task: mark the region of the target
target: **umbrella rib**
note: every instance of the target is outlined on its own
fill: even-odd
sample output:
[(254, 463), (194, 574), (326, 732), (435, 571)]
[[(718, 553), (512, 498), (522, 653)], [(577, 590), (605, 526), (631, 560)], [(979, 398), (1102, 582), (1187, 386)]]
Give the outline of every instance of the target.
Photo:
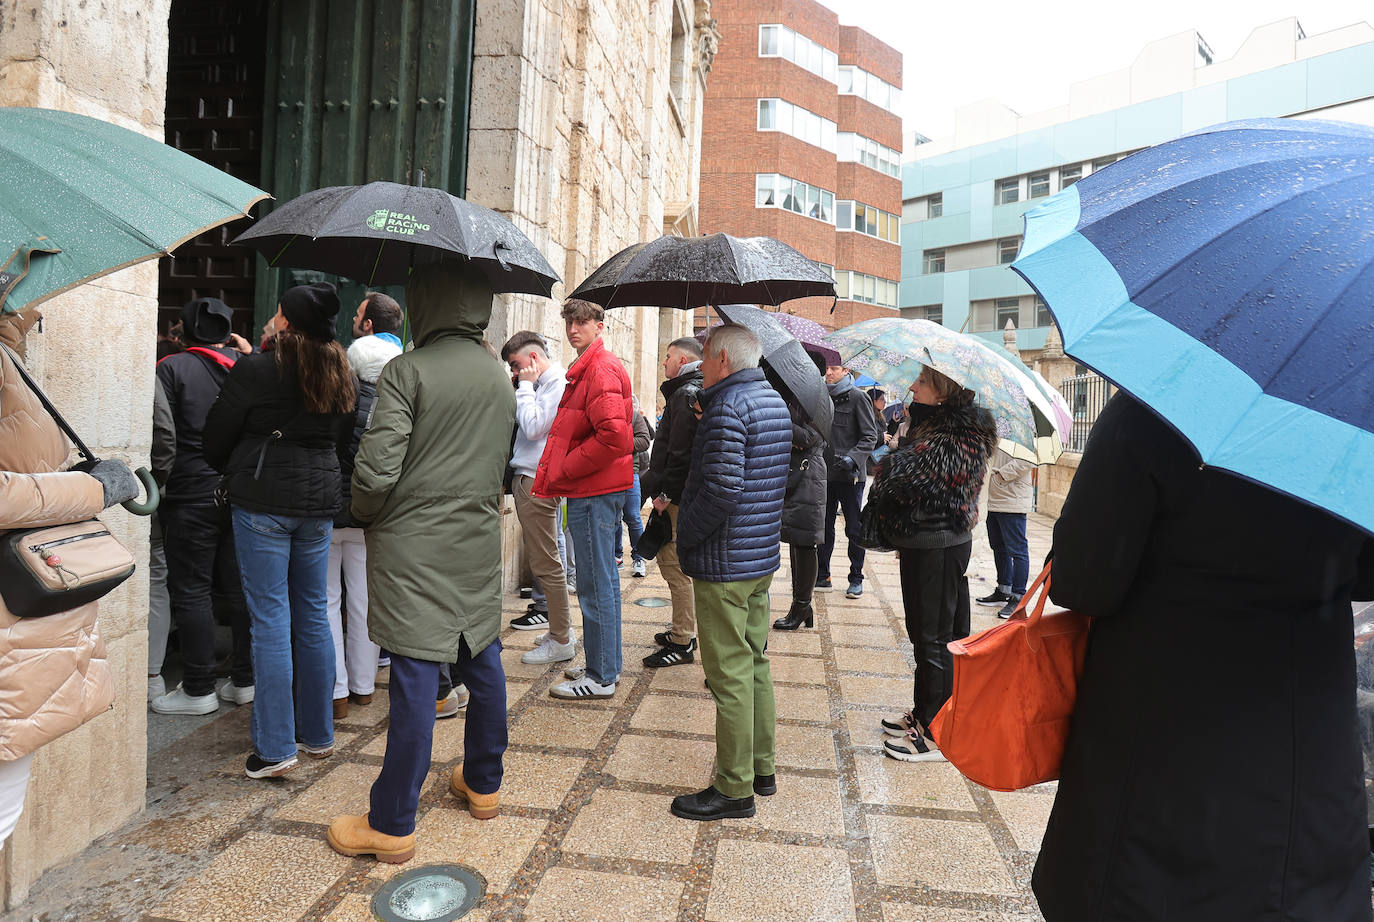
[[(377, 254), (371, 271), (369, 275), (368, 284), (373, 284), (385, 245), (387, 241), (381, 240), (378, 247)], [(413, 257), (412, 259), (412, 267), (413, 265)]]

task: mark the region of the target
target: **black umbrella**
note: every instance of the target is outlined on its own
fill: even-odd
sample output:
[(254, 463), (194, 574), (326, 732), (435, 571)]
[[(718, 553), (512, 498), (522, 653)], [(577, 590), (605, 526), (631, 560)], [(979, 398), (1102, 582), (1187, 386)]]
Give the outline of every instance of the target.
[(769, 237), (737, 238), (721, 233), (700, 237), (665, 236), (647, 243), (635, 244), (616, 254), (589, 275), (571, 296), (610, 308), (622, 306), (653, 306), (691, 309), (707, 305), (738, 302), (775, 305), (797, 298), (812, 296), (835, 297), (834, 280), (814, 262), (786, 244)]
[(559, 276), (529, 239), (508, 220), (496, 212), (454, 196), (441, 189), (378, 181), (361, 186), (336, 186), (311, 191), (278, 207), (234, 241), (257, 249), (272, 266), (289, 265), (337, 274), (370, 285), (405, 284), (415, 263), (456, 254), (470, 259), (485, 273), (495, 292), (522, 292), (548, 297)]
[(784, 328), (775, 315), (752, 305), (728, 304), (713, 308), (726, 320), (746, 327), (756, 335), (762, 347), (762, 364), (765, 375), (787, 402), (795, 406), (825, 438), (829, 439), (833, 418), (833, 403), (823, 377), (803, 344)]

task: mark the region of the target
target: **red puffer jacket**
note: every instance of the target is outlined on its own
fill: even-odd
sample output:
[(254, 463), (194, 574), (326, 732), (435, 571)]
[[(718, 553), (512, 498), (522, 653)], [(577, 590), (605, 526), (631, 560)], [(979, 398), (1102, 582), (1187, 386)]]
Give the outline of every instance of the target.
[(590, 497), (628, 490), (633, 483), (633, 413), (630, 381), (620, 361), (605, 349), (603, 342), (599, 337), (569, 368), (566, 387), (538, 466), (532, 493), (540, 497)]

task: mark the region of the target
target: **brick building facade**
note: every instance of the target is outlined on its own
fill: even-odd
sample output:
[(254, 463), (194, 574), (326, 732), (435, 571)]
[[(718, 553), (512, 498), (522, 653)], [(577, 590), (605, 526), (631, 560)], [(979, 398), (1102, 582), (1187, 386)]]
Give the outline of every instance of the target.
[(896, 113), (902, 69), (901, 53), (858, 28), (840, 25), (837, 14), (813, 0), (740, 0), (714, 7), (721, 39), (706, 95), (703, 122), (699, 229), (703, 233), (725, 232), (737, 236), (769, 235), (787, 243), (836, 274), (839, 299), (832, 314), (830, 299), (811, 298), (788, 302), (783, 308), (836, 329), (868, 318), (896, 315), (901, 253), (899, 234), (901, 206), (900, 166), (901, 120)]

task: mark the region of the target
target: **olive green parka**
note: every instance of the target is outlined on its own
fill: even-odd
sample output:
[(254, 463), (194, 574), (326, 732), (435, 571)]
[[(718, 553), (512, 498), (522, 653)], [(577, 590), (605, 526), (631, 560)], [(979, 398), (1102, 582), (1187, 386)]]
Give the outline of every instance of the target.
[(462, 640), (474, 656), (498, 637), (501, 621), (501, 545), (499, 513), (516, 403), (509, 376), (484, 348), (482, 338), (492, 312), (492, 292), (486, 280), (458, 263), (448, 261), (416, 267), (405, 292), (415, 348), (388, 362), (379, 379), (372, 423), (361, 439), (353, 473), (351, 513), (364, 526), (368, 558), (369, 637), (388, 651), (419, 660), (455, 662)]

